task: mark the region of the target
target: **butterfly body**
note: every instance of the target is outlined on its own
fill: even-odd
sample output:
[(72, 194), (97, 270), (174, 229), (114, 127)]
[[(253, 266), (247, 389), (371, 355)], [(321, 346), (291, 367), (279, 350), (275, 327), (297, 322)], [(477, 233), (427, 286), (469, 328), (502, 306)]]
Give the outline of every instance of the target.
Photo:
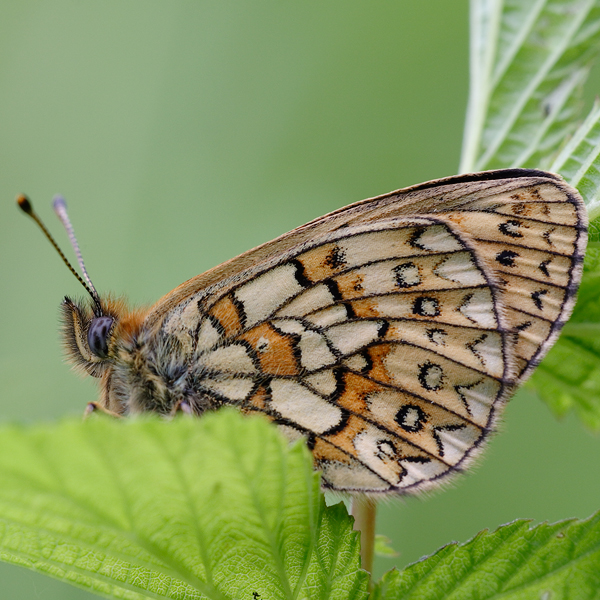
[(322, 217), (182, 284), (150, 308), (131, 312), (121, 302), (102, 300), (102, 315), (67, 298), (63, 304), (65, 340), (72, 362), (101, 381), (100, 407), (120, 415), (154, 411), (167, 416), (181, 408), (197, 415), (227, 405), (268, 416), (292, 439), (305, 437), (327, 486), (337, 490), (373, 493), (422, 491), (466, 467), (488, 437), (504, 402), (547, 352), (572, 309), (581, 274), (587, 227), (585, 208), (578, 193), (557, 176), (540, 171), (510, 170), (455, 177), (424, 184), (360, 202)]

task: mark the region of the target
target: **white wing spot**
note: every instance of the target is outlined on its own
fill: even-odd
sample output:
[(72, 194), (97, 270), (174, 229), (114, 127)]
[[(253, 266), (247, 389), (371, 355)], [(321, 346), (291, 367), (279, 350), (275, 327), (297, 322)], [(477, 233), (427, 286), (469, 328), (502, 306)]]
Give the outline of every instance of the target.
[(331, 342), (342, 354), (347, 355), (352, 353), (378, 339), (381, 322), (373, 321), (355, 321), (332, 327), (326, 331), (326, 335)]
[(255, 347), (258, 352), (263, 353), (267, 351), (270, 345), (270, 341), (265, 337), (261, 336), (258, 340)]
[(291, 333), (301, 336), (298, 345), (301, 355), (301, 364), (310, 371), (324, 367), (335, 363), (337, 360), (329, 348), (323, 335), (317, 332), (305, 328), (300, 322), (291, 319), (289, 320), (274, 320), (272, 323), (276, 328), (284, 333)]
[(481, 289), (465, 295), (459, 307), (460, 313), (475, 324), (486, 328), (493, 329), (497, 327), (497, 323), (493, 308), (493, 300), (489, 289)]
[(440, 314), (439, 300), (437, 298), (425, 297), (419, 297), (414, 301), (413, 308), (413, 314), (416, 314), (422, 316), (434, 317)]
[(327, 327), (337, 323), (343, 322), (348, 320), (348, 317), (346, 309), (343, 305), (334, 305), (307, 316), (306, 320), (318, 327)]
[(307, 330), (304, 326), (300, 321), (293, 319), (287, 320), (279, 320), (273, 321), (273, 325), (279, 330), (284, 333), (295, 334), (302, 334)]
[(450, 252), (463, 249), (458, 240), (453, 236), (445, 226), (439, 225), (435, 225), (424, 229), (415, 236), (412, 240), (412, 245), (425, 250), (436, 252)]
[(362, 372), (368, 366), (368, 362), (365, 357), (360, 354), (356, 354), (348, 358), (343, 361), (344, 365), (351, 370), (357, 371), (358, 372)]
[(486, 426), (492, 406), (500, 390), (500, 383), (488, 378), (484, 378), (475, 383), (467, 385), (457, 385), (455, 388), (461, 400), (467, 407), (474, 420), (477, 424)]
[(448, 334), (444, 329), (436, 328), (426, 329), (426, 335), (430, 342), (436, 345), (440, 346), (444, 346), (446, 338)]
[(245, 400), (251, 392), (254, 386), (254, 384), (252, 380), (240, 378), (234, 378), (222, 380), (212, 379), (201, 379), (201, 386), (205, 389), (212, 391), (223, 397), (235, 402), (239, 402)]
[(404, 474), (404, 470), (399, 463), (400, 455), (394, 443), (393, 437), (373, 426), (370, 426), (355, 436), (353, 443), (356, 449), (358, 458), (365, 464), (393, 485), (398, 485)]
[(329, 289), (322, 283), (308, 289), (289, 302), (290, 303), (281, 309), (275, 314), (278, 316), (286, 316), (295, 317), (303, 316), (313, 311), (333, 304), (335, 301)]
[(303, 379), (314, 389), (325, 396), (330, 396), (337, 390), (337, 382), (332, 370), (324, 370), (308, 376)]
[(197, 344), (198, 351), (209, 350), (218, 344), (221, 338), (221, 336), (218, 330), (209, 318), (204, 318), (199, 330)]
[(465, 425), (465, 426), (455, 430), (438, 430), (438, 437), (443, 449), (444, 460), (451, 464), (457, 464), (473, 446), (481, 434), (477, 428)]
[(412, 262), (408, 262), (399, 265), (393, 268), (397, 286), (401, 288), (412, 287), (421, 284), (421, 279), (418, 267)]
[(442, 387), (444, 379), (444, 373), (441, 366), (430, 362), (427, 362), (419, 366), (418, 378), (421, 385), (424, 388), (431, 391), (437, 391)]
[(420, 462), (400, 461), (400, 463), (406, 471), (406, 473), (402, 480), (402, 489), (411, 485), (417, 485), (422, 482), (431, 482), (449, 469), (443, 462), (431, 460), (427, 462)]
[(423, 421), (425, 420), (425, 416), (422, 410), (417, 406), (408, 405), (399, 410), (396, 416), (396, 420), (403, 429), (413, 432), (418, 431), (423, 428)]
[(341, 490), (359, 490), (357, 491), (377, 490), (382, 491), (390, 489), (390, 484), (356, 461), (351, 464), (345, 464), (338, 461), (327, 461), (322, 463), (318, 466), (322, 469), (324, 479), (328, 482), (335, 488)]
[(467, 349), (470, 350), (483, 366), (496, 376), (501, 375), (504, 362), (502, 354), (502, 342), (499, 335), (491, 332), (482, 335), (473, 341), (466, 344)]
[(266, 318), (271, 314), (288, 299), (298, 294), (305, 289), (298, 282), (296, 278), (296, 266), (288, 263), (268, 271), (238, 288), (234, 294), (237, 300), (242, 303), (246, 317), (246, 325), (250, 326)]
[(257, 372), (254, 363), (248, 354), (246, 347), (240, 344), (233, 344), (199, 355), (196, 362), (197, 367), (211, 371), (222, 372), (252, 374)]
[(316, 433), (321, 434), (338, 425), (342, 418), (342, 412), (340, 408), (331, 404), (312, 392), (304, 386), (294, 381), (275, 379), (271, 383), (271, 405), (282, 417), (294, 422), (300, 426)]
[(439, 263), (433, 270), (436, 275), (444, 279), (458, 283), (465, 286), (474, 286), (486, 283), (484, 278), (480, 271), (473, 262), (472, 256), (467, 252), (452, 255)]

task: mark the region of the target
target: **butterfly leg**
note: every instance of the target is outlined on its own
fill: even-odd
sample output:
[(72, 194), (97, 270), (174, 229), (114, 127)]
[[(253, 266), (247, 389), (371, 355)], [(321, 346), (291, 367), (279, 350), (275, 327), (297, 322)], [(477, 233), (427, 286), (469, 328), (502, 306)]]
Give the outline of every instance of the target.
[(182, 399), (177, 402), (173, 407), (170, 414), (170, 417), (173, 417), (181, 413), (185, 414), (183, 415), (193, 416), (194, 413), (188, 400)]
[(95, 401), (88, 403), (84, 412), (83, 419), (87, 419), (92, 414), (98, 412), (105, 414), (114, 418), (123, 418), (122, 415), (109, 410), (104, 407)]

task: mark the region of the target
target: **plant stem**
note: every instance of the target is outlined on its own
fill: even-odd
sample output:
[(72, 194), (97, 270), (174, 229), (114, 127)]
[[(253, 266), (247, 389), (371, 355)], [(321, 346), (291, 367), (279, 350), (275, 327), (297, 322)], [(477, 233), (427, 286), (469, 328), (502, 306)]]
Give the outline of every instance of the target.
[(361, 535), (361, 565), (363, 569), (371, 573), (373, 565), (375, 532), (376, 510), (377, 505), (375, 500), (362, 496), (357, 496), (352, 499), (351, 508), (351, 513), (355, 520), (354, 526), (354, 530), (359, 531)]

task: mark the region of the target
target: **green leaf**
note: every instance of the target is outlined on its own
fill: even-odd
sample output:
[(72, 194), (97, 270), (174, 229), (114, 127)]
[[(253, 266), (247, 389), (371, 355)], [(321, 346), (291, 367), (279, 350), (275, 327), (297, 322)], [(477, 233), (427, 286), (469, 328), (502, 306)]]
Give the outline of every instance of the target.
[(221, 411), (199, 420), (182, 418), (170, 423), (157, 420), (117, 422), (102, 418), (85, 423), (68, 421), (60, 424), (28, 428), (12, 426), (0, 429), (0, 558), (56, 577), (108, 597), (135, 600), (143, 598), (208, 599), (365, 599), (368, 575), (359, 569), (359, 542), (343, 504), (326, 508), (309, 454), (303, 444), (290, 447), (275, 429), (260, 418), (245, 418), (235, 412)]
[[(585, 424), (594, 429), (600, 429), (600, 254), (597, 243), (600, 238), (600, 220), (590, 222), (590, 236), (582, 281), (578, 295), (578, 300), (571, 318), (564, 328), (561, 337), (542, 362), (528, 383), (548, 405), (557, 416), (562, 416), (573, 407)], [(597, 103), (551, 166), (551, 170), (559, 173), (572, 185), (578, 188), (584, 199), (591, 219), (600, 216), (600, 104)]]
[[(577, 304), (570, 322), (565, 326), (562, 336), (538, 369), (530, 383), (556, 414), (560, 416), (574, 406), (584, 423), (593, 428), (600, 429), (600, 265), (598, 249), (595, 245), (600, 238), (600, 219), (590, 222), (590, 238), (582, 283), (579, 291)], [(586, 203), (591, 220), (600, 216), (600, 106), (598, 102), (552, 165), (551, 170), (561, 173), (570, 184), (578, 188)]]
[(501, 527), (494, 532), (483, 531), (465, 544), (451, 544), (441, 549), (433, 555), (409, 566), (402, 571), (391, 571), (385, 575), (374, 591), (371, 600), (399, 600), (403, 599), (434, 600), (489, 600), (493, 599), (512, 600), (582, 600), (600, 597), (600, 513), (584, 521), (567, 521), (551, 525), (543, 524), (530, 528), (528, 521), (520, 520)]
[(582, 125), (578, 129), (551, 166), (550, 170), (561, 174), (567, 182), (578, 189), (584, 199), (591, 220), (598, 218), (600, 214), (600, 103), (597, 102)]
[(564, 326), (561, 336), (536, 370), (527, 385), (535, 390), (557, 416), (561, 416), (573, 408), (584, 423), (591, 428), (600, 430), (600, 249), (588, 248), (584, 266), (584, 276), (579, 290), (577, 303), (570, 321)]
[(529, 3), (518, 0), (471, 0), (471, 71), (470, 92), (460, 171), (464, 172), (507, 167), (547, 167), (566, 137), (573, 131), (580, 109), (580, 96), (591, 65), (600, 50), (600, 3), (596, 0), (533, 0)]
[(597, 211), (596, 205), (598, 201), (598, 189), (600, 181), (597, 162), (600, 155), (600, 106), (597, 102), (586, 119), (580, 126), (552, 164), (551, 170), (561, 174), (567, 182), (579, 190), (583, 197), (589, 212)]
[[(543, 167), (559, 173), (582, 194), (592, 220), (600, 217), (600, 104), (594, 107), (582, 125), (576, 129), (580, 105), (579, 98), (590, 68), (600, 50), (600, 0), (534, 0), (528, 3), (517, 0), (471, 0), (471, 84), (461, 168), (462, 172), (505, 167)], [(559, 416), (573, 407), (585, 423), (592, 428), (600, 428), (600, 342), (600, 313), (596, 300), (600, 295), (600, 282), (594, 257), (587, 260), (577, 306), (563, 334), (528, 383)], [(600, 219), (590, 224), (590, 240), (600, 241)], [(564, 143), (575, 129), (573, 137)]]
[(386, 536), (381, 534), (375, 534), (374, 552), (375, 556), (389, 558), (399, 557), (399, 553), (392, 548), (392, 543), (390, 539)]

